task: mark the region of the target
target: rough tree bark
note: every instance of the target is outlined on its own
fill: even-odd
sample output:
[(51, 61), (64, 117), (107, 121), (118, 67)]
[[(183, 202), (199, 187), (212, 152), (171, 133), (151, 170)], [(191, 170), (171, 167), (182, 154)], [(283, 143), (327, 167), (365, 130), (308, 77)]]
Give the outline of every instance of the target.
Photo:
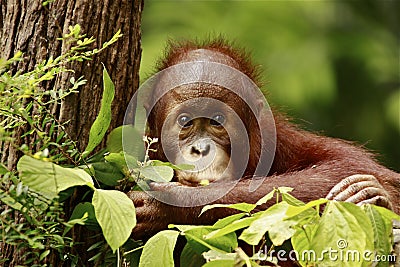
[[(78, 0), (56, 0), (44, 8), (41, 0), (0, 0), (0, 58), (10, 58), (18, 51), (24, 52), (24, 60), (14, 69), (20, 71), (29, 71), (38, 63), (50, 57), (55, 57), (69, 48), (69, 44), (56, 40), (68, 31), (68, 27), (79, 23), (84, 33), (95, 38), (97, 47), (108, 40), (120, 29), (124, 35), (112, 48), (108, 49), (96, 56), (93, 60), (73, 64), (74, 76), (78, 78), (84, 76), (87, 81), (87, 85), (80, 89), (80, 93), (70, 96), (62, 105), (56, 106), (55, 111), (57, 117), (63, 121), (70, 120), (67, 130), (74, 139), (79, 141), (79, 146), (81, 150), (86, 146), (89, 129), (98, 112), (102, 89), (102, 63), (104, 63), (116, 87), (111, 128), (121, 124), (123, 120), (124, 111), (139, 83), (138, 72), (141, 52), (140, 45), (140, 21), (142, 6), (142, 0), (131, 1), (127, 0), (112, 1)], [(15, 166), (16, 158), (13, 148), (5, 147), (2, 152), (3, 157), (8, 157), (8, 163), (9, 167)], [(64, 74), (54, 83), (47, 84), (45, 89), (56, 87), (62, 87), (69, 83), (70, 74)]]
[[(69, 32), (68, 27), (77, 24), (81, 26), (82, 30), (88, 37), (93, 36), (97, 41), (93, 47), (100, 47), (102, 43), (108, 40), (120, 29), (123, 35), (112, 47), (95, 56), (92, 61), (79, 62), (74, 63), (72, 67), (76, 72), (72, 75), (77, 78), (84, 76), (87, 81), (86, 85), (81, 88), (79, 93), (70, 96), (60, 105), (55, 105), (53, 110), (56, 117), (61, 121), (71, 120), (67, 127), (67, 131), (72, 138), (78, 141), (78, 145), (81, 151), (85, 148), (88, 138), (89, 129), (97, 115), (102, 93), (102, 64), (103, 62), (115, 84), (115, 96), (113, 104), (113, 115), (110, 129), (122, 124), (125, 110), (139, 83), (138, 71), (141, 56), (140, 39), (141, 35), (140, 31), (141, 13), (143, 6), (143, 0), (106, 0), (102, 1), (90, 0), (55, 0), (44, 8), (41, 0), (0, 0), (0, 58), (10, 58), (18, 51), (24, 52), (24, 59), (12, 71), (31, 71), (36, 64), (51, 57), (55, 58), (68, 49), (69, 45), (56, 39)], [(9, 169), (14, 169), (19, 156), (15, 148), (6, 143), (1, 143), (0, 148), (1, 162), (7, 162)], [(7, 266), (15, 266), (19, 264), (20, 259), (12, 247), (0, 243), (0, 255), (13, 260)], [(61, 88), (69, 84), (70, 74), (64, 74), (55, 81), (44, 85), (46, 90), (54, 87)], [(27, 137), (22, 140), (16, 132), (17, 144), (30, 144), (32, 140)], [(82, 245), (79, 254), (85, 261), (87, 256), (86, 247)], [(85, 232), (79, 231), (74, 233), (81, 240), (85, 240)], [(57, 262), (49, 263), (57, 267)]]

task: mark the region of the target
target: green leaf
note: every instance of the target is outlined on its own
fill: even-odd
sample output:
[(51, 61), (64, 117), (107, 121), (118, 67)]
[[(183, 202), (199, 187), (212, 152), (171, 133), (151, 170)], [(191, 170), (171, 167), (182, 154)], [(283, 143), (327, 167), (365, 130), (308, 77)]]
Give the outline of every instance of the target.
[(129, 169), (132, 168), (139, 168), (138, 162), (137, 158), (134, 157), (123, 152), (118, 152), (120, 153), (111, 153), (103, 158), (105, 159), (105, 160), (111, 163), (120, 170), (123, 174), (128, 175), (129, 175)]
[(105, 160), (110, 163), (114, 163), (112, 164), (117, 167), (120, 171), (124, 173), (128, 170), (127, 165), (125, 159), (124, 153), (123, 152), (120, 152), (116, 153), (111, 153), (105, 156), (104, 157)]
[(170, 224), (169, 228), (175, 227), (179, 229), (185, 236), (188, 242), (197, 253), (202, 253), (210, 249), (217, 250), (222, 252), (231, 251), (232, 249), (237, 247), (237, 243), (236, 234), (232, 232), (227, 234), (221, 238), (212, 238), (206, 240), (206, 236), (214, 230), (214, 226), (208, 226), (186, 225), (174, 225)]
[[(21, 210), (23, 207), (23, 205), (15, 200), (15, 199), (10, 196), (9, 197), (6, 193), (4, 196), (0, 195), (0, 202), (2, 202), (8, 206), (16, 210)], [(4, 193), (5, 192), (1, 189), (0, 188), (0, 193)]]
[(180, 258), (180, 266), (191, 267), (199, 267), (203, 266), (204, 263), (205, 265), (205, 260), (203, 256), (195, 251), (189, 243), (186, 243), (186, 244), (183, 249)]
[(238, 262), (236, 262), (238, 255), (235, 253), (223, 253), (216, 251), (212, 250), (206, 251), (208, 252), (203, 253), (204, 258), (208, 261), (203, 267), (206, 266), (211, 267), (215, 266), (216, 267), (221, 267), (225, 266), (228, 267), (237, 266), (234, 264), (238, 264), (238, 266), (239, 266)]
[(94, 207), (92, 203), (86, 202), (82, 203), (79, 203), (74, 209), (70, 218), (70, 220), (80, 219), (80, 218), (84, 217), (84, 214), (88, 214), (85, 222), (85, 226), (90, 230), (96, 231), (100, 230), (100, 227), (95, 215)]
[(208, 205), (204, 207), (203, 208), (200, 214), (200, 215), (209, 210), (215, 208), (226, 208), (235, 209), (240, 211), (247, 212), (247, 213), (251, 211), (257, 206), (256, 204), (240, 203), (237, 203), (233, 204), (218, 204)]
[(118, 185), (118, 181), (124, 178), (124, 174), (116, 167), (112, 164), (108, 162), (98, 162), (90, 164), (93, 168), (95, 176), (96, 179), (102, 183), (109, 186), (114, 186)]
[(100, 144), (105, 135), (110, 124), (112, 115), (111, 106), (114, 96), (115, 92), (114, 85), (109, 76), (104, 66), (103, 73), (103, 85), (104, 89), (99, 113), (92, 126), (89, 133), (89, 141), (87, 146), (82, 156), (86, 156), (93, 151), (96, 146)]
[(0, 175), (3, 175), (7, 173), (8, 171), (8, 170), (4, 165), (0, 163)]
[(137, 129), (130, 125), (123, 125), (112, 130), (108, 137), (107, 142), (107, 148), (109, 152), (113, 153), (117, 153), (122, 151), (138, 159), (143, 160), (145, 151), (145, 147), (143, 137)]
[(257, 201), (256, 204), (258, 206), (264, 204), (268, 201), (272, 199), (275, 193), (275, 190), (274, 190), (270, 192), (266, 195)]
[(131, 238), (124, 244), (123, 248), (124, 254), (123, 252), (124, 262), (121, 267), (124, 266), (128, 267), (130, 266), (134, 267), (139, 265), (140, 257), (143, 247), (143, 242), (141, 241), (135, 241)]
[(275, 246), (282, 245), (284, 241), (290, 239), (295, 232), (294, 226), (297, 224), (295, 221), (288, 220), (284, 220), (289, 206), (287, 202), (281, 202), (274, 205), (265, 211), (259, 212), (261, 216), (252, 222), (248, 228), (243, 231), (239, 238), (240, 239), (251, 245), (257, 245), (262, 239), (267, 231), (271, 240)]
[[(379, 213), (380, 214), (384, 224), (386, 233), (384, 233), (383, 229), (378, 231), (378, 232), (375, 236), (374, 244), (376, 249), (379, 251), (380, 247), (379, 244), (382, 243), (382, 247), (383, 246), (387, 248), (388, 245), (391, 252), (393, 237), (393, 220), (395, 220), (400, 221), (400, 216), (392, 211), (385, 208), (374, 205), (373, 205), (365, 204), (367, 205), (363, 205), (364, 209), (364, 210), (369, 207), (371, 207), (375, 214), (375, 211)], [(379, 262), (378, 266), (389, 266), (384, 264), (386, 262), (380, 261), (382, 262)], [(372, 222), (371, 217), (371, 216), (367, 214), (370, 218), (372, 225), (377, 224), (377, 223)], [(381, 222), (379, 222), (377, 226), (381, 227)], [(389, 255), (387, 254), (383, 254), (386, 252), (384, 252), (380, 255)], [(378, 221), (380, 220), (376, 219), (374, 220)], [(375, 233), (375, 228), (374, 231)]]
[[(352, 267), (359, 266), (370, 266), (372, 262), (367, 262), (362, 253), (369, 251), (373, 252), (374, 248), (373, 244), (374, 238), (372, 234), (373, 230), (371, 223), (368, 217), (361, 208), (353, 203), (330, 201), (327, 205), (322, 216), (319, 224), (318, 224), (312, 237), (311, 237), (309, 250), (313, 250), (319, 258), (317, 264), (322, 266), (338, 266), (340, 265)], [(324, 253), (328, 247), (346, 255), (350, 255), (352, 251), (358, 251), (361, 255), (359, 260), (344, 259), (333, 263), (328, 253)], [(310, 260), (309, 264), (315, 262)], [(303, 252), (297, 251), (301, 254)]]
[(91, 251), (95, 249), (97, 249), (104, 245), (104, 241), (102, 240), (100, 241), (99, 241), (90, 246), (87, 250), (87, 251)]
[(142, 253), (140, 258), (139, 267), (157, 266), (161, 267), (165, 267), (174, 266), (173, 252), (179, 233), (178, 231), (170, 230), (166, 230), (158, 233), (149, 239), (145, 245)]
[(177, 165), (171, 164), (172, 166), (170, 167), (176, 170), (192, 170), (196, 167), (194, 165), (190, 164), (179, 164)]
[(85, 172), (84, 170), (76, 168), (64, 168), (53, 163), (40, 160), (28, 156), (24, 156), (18, 161), (17, 168), (20, 174), (20, 177), (24, 185), (28, 186), (32, 190), (41, 194), (49, 199), (55, 198), (61, 191), (74, 186), (87, 185), (94, 189), (93, 181), (90, 175)]
[(316, 206), (318, 206), (326, 203), (330, 200), (324, 199), (317, 199), (319, 200), (314, 200), (300, 206), (296, 205), (299, 203), (295, 203), (295, 206), (290, 205), (286, 213), (287, 217), (294, 217)]
[(195, 250), (204, 250), (209, 249), (219, 251), (222, 253), (225, 252), (225, 251), (213, 246), (208, 242), (203, 239), (196, 236), (193, 236), (189, 234), (185, 234), (186, 238), (190, 243), (192, 247), (195, 247)]
[[(193, 247), (193, 249), (199, 253), (202, 253), (210, 249), (216, 248), (222, 251), (230, 252), (238, 246), (236, 235), (234, 232), (229, 233), (223, 236), (216, 238), (204, 238), (214, 230), (214, 228), (210, 226), (198, 226), (200, 227), (193, 228), (184, 232), (189, 244)], [(199, 246), (199, 240), (201, 240), (203, 246)]]
[(288, 193), (289, 193), (294, 190), (292, 189), (294, 188), (288, 187), (282, 186), (284, 187), (278, 187), (277, 191), (278, 189), (279, 193), (283, 194)]
[(95, 189), (92, 201), (94, 207), (96, 218), (102, 228), (103, 234), (107, 242), (114, 253), (115, 251), (126, 242), (130, 235), (132, 230), (136, 224), (136, 220), (135, 209), (132, 201), (123, 192), (112, 190), (107, 190)]
[(281, 195), (282, 197), (282, 201), (284, 201), (293, 206), (304, 206), (305, 204), (305, 203), (297, 199), (291, 195), (287, 193), (283, 193)]
[[(363, 205), (362, 207), (364, 211), (369, 218), (373, 229), (374, 237), (374, 244), (376, 255), (383, 256), (390, 255), (392, 248), (392, 241), (391, 237), (392, 231), (392, 224), (391, 220), (386, 221), (384, 217), (380, 214), (378, 210), (371, 205)], [(389, 262), (380, 261), (377, 266), (389, 266)]]
[(311, 224), (309, 225), (305, 225), (300, 228), (299, 227), (293, 236), (292, 235), (291, 242), (294, 250), (300, 254), (298, 255), (303, 255), (297, 259), (301, 266), (309, 266), (308, 263), (307, 257), (313, 253), (310, 251), (310, 247), (312, 236), (314, 235), (317, 224)]
[(229, 224), (222, 228), (214, 231), (205, 236), (206, 239), (213, 238), (218, 238), (222, 236), (226, 235), (240, 229), (247, 227), (255, 220), (259, 217), (258, 214), (257, 215), (250, 217), (248, 217), (234, 221), (230, 224)]
[(85, 165), (91, 163), (102, 162), (104, 161), (104, 157), (108, 152), (109, 151), (105, 148), (103, 148), (85, 160)]
[(222, 228), (240, 219), (247, 214), (245, 213), (240, 213), (238, 214), (234, 214), (224, 218), (218, 220), (213, 226), (213, 228)]
[(180, 231), (182, 232), (189, 231), (189, 230), (201, 227), (211, 227), (209, 226), (190, 225), (180, 225), (170, 224), (169, 223), (168, 228), (172, 229), (170, 228), (176, 228)]
[(164, 162), (157, 160), (151, 160), (151, 165), (154, 166), (168, 166), (175, 170), (193, 170), (195, 166), (190, 164), (181, 164), (175, 165), (169, 162)]
[(81, 225), (85, 225), (88, 217), (89, 216), (87, 212), (83, 214), (81, 218), (72, 219), (65, 223), (64, 222), (65, 227), (64, 229), (63, 236), (65, 236), (72, 228), (73, 227), (77, 224)]
[(39, 260), (41, 261), (47, 257), (50, 253), (50, 250), (48, 250), (44, 251), (41, 255), (40, 253)]
[(397, 214), (392, 211), (382, 207), (373, 205), (373, 208), (380, 213), (383, 217), (391, 222), (393, 221), (391, 220), (396, 220), (400, 221), (400, 215)]
[(98, 253), (89, 259), (88, 262), (90, 262), (95, 261), (100, 259), (103, 254), (104, 256), (104, 251), (103, 253), (102, 251)]
[(166, 182), (170, 182), (174, 176), (174, 172), (172, 168), (168, 166), (147, 166), (139, 170), (141, 174), (142, 175), (147, 179), (157, 182), (161, 183)]

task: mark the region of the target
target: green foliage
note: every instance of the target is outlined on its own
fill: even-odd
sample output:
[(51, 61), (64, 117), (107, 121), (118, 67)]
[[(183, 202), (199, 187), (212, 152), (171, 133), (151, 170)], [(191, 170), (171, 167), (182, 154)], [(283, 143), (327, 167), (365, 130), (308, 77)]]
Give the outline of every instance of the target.
[[(62, 206), (57, 199), (50, 200), (30, 190), (27, 186), (23, 185), (13, 173), (10, 172), (1, 177), (0, 192), (1, 206), (9, 206), (0, 212), (0, 232), (2, 242), (16, 246), (23, 252), (24, 264), (28, 266), (41, 266), (38, 262), (43, 262), (50, 253), (58, 255), (60, 259), (72, 262), (76, 261), (76, 256), (69, 254), (65, 254), (65, 248), (74, 246), (72, 239), (66, 235), (69, 229), (76, 224), (84, 224), (85, 220), (84, 216), (68, 221), (64, 220)], [(14, 216), (17, 211), (23, 216), (24, 220), (20, 221), (16, 221)], [(7, 257), (0, 259), (0, 266), (7, 262)]]
[[(52, 116), (51, 105), (59, 102), (70, 94), (77, 92), (78, 87), (85, 83), (84, 78), (70, 80), (72, 86), (68, 89), (53, 89), (46, 91), (41, 88), (42, 82), (51, 80), (61, 73), (71, 71), (64, 66), (70, 62), (87, 60), (113, 43), (122, 35), (118, 31), (109, 42), (104, 43), (101, 49), (88, 50), (87, 47), (94, 42), (94, 38), (87, 38), (80, 33), (80, 26), (70, 27), (70, 33), (63, 37), (63, 41), (72, 44), (70, 50), (55, 59), (51, 58), (37, 65), (33, 71), (11, 75), (8, 68), (22, 59), (22, 53), (17, 53), (11, 60), (0, 60), (0, 116), (2, 120), (0, 127), (0, 139), (15, 145), (13, 135), (16, 129), (27, 129), (23, 136), (32, 135), (36, 141), (34, 144), (24, 144), (17, 148), (26, 154), (19, 159), (17, 166), (18, 173), (10, 172), (2, 163), (0, 167), (1, 179), (0, 191), (2, 207), (6, 207), (2, 212), (0, 230), (2, 241), (24, 251), (25, 265), (40, 266), (52, 252), (58, 252), (60, 260), (75, 264), (80, 256), (68, 253), (65, 248), (74, 246), (74, 240), (67, 236), (69, 231), (75, 224), (86, 225), (93, 230), (101, 230), (112, 251), (116, 250), (126, 242), (136, 222), (135, 211), (132, 201), (123, 193), (115, 190), (104, 190), (100, 188), (118, 184), (118, 180), (109, 181), (110, 172), (121, 180), (125, 177), (118, 168), (109, 164), (104, 157), (104, 150), (88, 159), (84, 160), (102, 140), (110, 124), (111, 112), (111, 103), (114, 96), (114, 86), (106, 70), (103, 71), (104, 90), (100, 112), (90, 131), (89, 143), (84, 153), (78, 151), (75, 141), (66, 134), (64, 125)], [(82, 196), (83, 201), (87, 194), (93, 194), (92, 203), (84, 202), (77, 205), (69, 221), (64, 221), (63, 203), (71, 192), (69, 188), (86, 186), (88, 193)], [(15, 221), (15, 211), (22, 217), (22, 221)], [(59, 164), (63, 162), (69, 164), (64, 166)], [(5, 257), (1, 262), (8, 262)], [(96, 179), (97, 188), (93, 179)], [(97, 180), (96, 174), (101, 178)]]
[[(35, 144), (24, 144), (17, 148), (25, 154), (17, 163), (17, 173), (11, 173), (2, 162), (0, 166), (1, 182), (0, 190), (1, 205), (7, 208), (1, 213), (0, 232), (4, 243), (17, 246), (17, 249), (26, 249), (25, 257), (27, 265), (40, 266), (53, 251), (59, 252), (59, 260), (74, 264), (78, 263), (79, 255), (70, 254), (66, 249), (75, 245), (75, 241), (67, 235), (74, 225), (79, 224), (104, 236), (104, 240), (92, 246), (89, 250), (96, 250), (97, 254), (89, 260), (99, 264), (120, 263), (121, 259), (131, 262), (137, 262), (139, 258), (138, 249), (139, 244), (128, 239), (136, 224), (135, 209), (132, 201), (122, 192), (109, 189), (116, 186), (129, 191), (133, 185), (138, 182), (145, 186), (148, 181), (168, 182), (172, 179), (174, 169), (189, 168), (189, 166), (178, 166), (149, 159), (149, 152), (154, 150), (151, 147), (157, 140), (141, 136), (136, 129), (131, 126), (118, 127), (109, 135), (106, 148), (93, 155), (90, 153), (102, 142), (109, 127), (112, 115), (111, 105), (114, 97), (114, 85), (104, 67), (103, 74), (104, 89), (99, 113), (90, 130), (88, 145), (83, 153), (78, 150), (76, 144), (65, 131), (65, 124), (60, 123), (52, 114), (50, 105), (58, 103), (70, 94), (77, 92), (78, 87), (84, 84), (85, 80), (71, 78), (72, 87), (66, 91), (60, 89), (42, 90), (41, 82), (53, 80), (60, 73), (68, 71), (65, 67), (68, 62), (87, 60), (113, 43), (122, 35), (118, 32), (109, 42), (104, 43), (101, 49), (87, 51), (87, 47), (94, 42), (94, 38), (87, 38), (80, 33), (80, 26), (70, 27), (70, 33), (63, 37), (64, 42), (75, 43), (67, 52), (59, 57), (42, 62), (31, 72), (11, 75), (8, 71), (9, 67), (21, 59), (23, 54), (19, 53), (9, 60), (0, 62), (0, 95), (5, 97), (0, 98), (0, 116), (3, 120), (0, 125), (0, 139), (14, 144), (14, 130), (19, 129), (27, 129), (23, 136), (32, 135)], [(80, 202), (73, 210), (70, 220), (64, 221), (63, 205), (76, 187), (80, 187), (82, 193)], [(24, 219), (20, 223), (14, 219), (15, 211)], [(124, 141), (123, 135), (128, 136), (129, 142)], [(9, 260), (2, 258), (1, 263)], [(106, 257), (104, 263), (99, 262)]]
[(32, 155), (36, 153), (50, 155), (49, 160), (60, 163), (70, 159), (76, 164), (83, 155), (77, 149), (75, 141), (70, 138), (65, 130), (65, 123), (61, 123), (53, 116), (52, 109), (53, 105), (59, 103), (68, 96), (77, 92), (78, 88), (87, 82), (82, 77), (76, 80), (72, 76), (69, 87), (55, 87), (50, 90), (44, 90), (41, 86), (44, 82), (53, 80), (60, 74), (64, 72), (74, 72), (66, 67), (70, 63), (78, 61), (89, 60), (95, 55), (102, 51), (112, 44), (116, 42), (121, 35), (119, 31), (112, 37), (110, 41), (104, 43), (101, 49), (94, 49), (90, 50), (88, 47), (95, 42), (94, 38), (88, 38), (81, 34), (81, 27), (78, 25), (68, 27), (70, 32), (62, 38), (63, 42), (70, 44), (71, 48), (63, 54), (55, 58), (50, 58), (39, 63), (32, 71), (24, 73), (18, 72), (12, 75), (9, 71), (10, 66), (17, 63), (22, 60), (23, 53), (19, 52), (12, 58), (8, 60), (0, 60), (0, 116), (2, 120), (0, 123), (0, 140), (8, 141), (13, 143), (13, 131), (17, 128), (24, 126), (26, 130), (22, 136), (33, 136), (37, 141), (33, 144), (25, 144), (18, 148), (26, 154)]
[(34, 191), (51, 200), (55, 198), (60, 192), (74, 186), (87, 185), (94, 189), (94, 184), (90, 175), (83, 170), (78, 168), (65, 168), (53, 163), (35, 159), (29, 156), (23, 156), (19, 161), (17, 165), (17, 169), (19, 172), (19, 176), (23, 184), (29, 187), (30, 190)]
[(104, 66), (103, 71), (103, 78), (104, 90), (99, 113), (90, 130), (89, 137), (89, 141), (87, 146), (82, 156), (88, 155), (91, 151), (92, 152), (95, 147), (100, 144), (103, 139), (110, 124), (112, 114), (111, 109), (111, 105), (114, 97), (115, 91), (114, 85), (110, 77)]
[[(130, 235), (133, 228), (136, 224), (135, 209), (132, 202), (124, 193), (114, 190), (104, 190), (95, 188), (93, 180), (91, 176), (91, 167), (87, 165), (73, 168), (60, 166), (52, 162), (49, 162), (50, 158), (44, 158), (39, 155), (34, 156), (38, 159), (28, 156), (23, 156), (18, 162), (17, 167), (21, 181), (24, 186), (39, 195), (44, 199), (51, 201), (59, 196), (61, 192), (76, 186), (88, 186), (89, 189), (94, 191), (93, 195), (92, 204), (88, 203), (82, 205), (78, 205), (74, 211), (72, 221), (68, 223), (68, 227), (78, 220), (77, 213), (86, 220), (90, 214), (91, 225), (95, 224), (94, 221), (100, 225), (103, 234), (113, 253), (126, 242)], [(96, 132), (102, 139), (110, 123), (109, 119), (104, 120), (99, 119), (92, 125), (91, 132)], [(110, 108), (111, 101), (106, 104), (102, 105), (101, 116), (108, 118), (112, 117)], [(93, 138), (85, 152), (92, 150), (100, 143), (101, 139), (93, 140)], [(102, 165), (109, 167), (108, 163), (102, 158), (103, 162), (95, 162), (92, 164), (97, 164), (95, 170), (103, 170)], [(105, 91), (113, 86), (106, 71), (104, 71), (105, 80), (109, 84), (105, 86)], [(114, 94), (114, 90), (104, 94), (107, 99), (112, 99)], [(120, 172), (120, 169), (113, 169), (114, 172)], [(8, 201), (6, 204), (10, 205), (12, 201)]]
[(114, 252), (126, 242), (136, 224), (135, 209), (132, 201), (122, 192), (113, 190), (107, 190), (95, 189), (93, 197), (93, 205), (97, 220), (102, 228), (103, 234), (107, 242), (110, 246), (113, 252)]
[[(160, 251), (164, 243), (156, 244), (160, 238), (164, 239), (171, 238), (175, 240), (178, 233), (186, 238), (187, 243), (181, 255), (181, 266), (258, 266), (267, 262), (277, 263), (277, 254), (270, 251), (276, 251), (279, 256), (286, 255), (285, 259), (289, 260), (290, 248), (285, 248), (284, 243), (290, 242), (299, 263), (304, 266), (371, 266), (376, 256), (387, 256), (391, 254), (392, 241), (392, 220), (399, 220), (400, 216), (386, 209), (372, 205), (366, 205), (360, 206), (350, 203), (331, 201), (324, 199), (315, 200), (305, 204), (295, 198), (288, 193), (292, 190), (284, 187), (272, 191), (250, 208), (250, 204), (242, 203), (231, 205), (211, 205), (204, 208), (203, 213), (212, 208), (235, 208), (239, 213), (219, 220), (211, 226), (170, 225), (170, 228), (176, 228), (180, 231), (164, 231), (159, 233), (156, 239), (150, 241), (144, 245), (143, 252), (140, 261), (153, 266), (173, 266), (171, 262), (167, 261), (163, 264), (157, 260), (154, 254), (149, 253), (150, 250)], [(259, 245), (260, 251), (253, 251), (253, 255), (247, 255), (238, 245), (239, 239), (251, 246)], [(277, 203), (266, 210), (254, 212), (257, 206), (272, 198), (276, 195)], [(171, 242), (162, 257), (165, 261), (172, 258)], [(379, 261), (376, 266), (389, 266), (389, 261)], [(321, 205), (326, 205), (322, 215), (319, 211)], [(240, 236), (235, 235), (239, 229)]]
[(173, 252), (174, 248), (179, 234), (179, 232), (170, 230), (166, 230), (159, 233), (150, 238), (143, 249), (142, 256), (141, 254), (140, 260), (139, 267), (156, 266), (165, 266), (165, 267), (169, 266), (174, 267)]
[[(68, 63), (85, 59), (97, 52), (88, 50), (88, 45), (92, 44), (94, 39), (88, 39), (81, 35), (79, 26), (70, 27), (70, 34), (63, 37), (63, 41), (71, 44), (71, 49), (64, 54), (56, 58), (50, 58), (40, 63), (30, 72), (12, 74), (8, 69), (22, 60), (23, 55), (20, 51), (8, 60), (0, 59), (0, 140), (10, 144), (26, 154), (54, 162), (62, 162), (77, 155), (75, 142), (69, 138), (64, 129), (64, 125), (55, 119), (51, 112), (51, 106), (59, 102), (67, 96), (76, 92), (78, 88), (86, 82), (82, 77), (77, 80), (71, 78), (69, 87), (63, 89), (57, 88), (46, 91), (40, 86), (45, 82), (51, 80), (63, 72), (71, 71), (65, 67)], [(65, 174), (78, 179), (86, 176), (81, 171), (72, 169), (68, 171), (49, 162), (41, 161), (43, 169), (39, 170), (35, 164), (40, 161), (24, 156), (17, 166), (25, 171), (20, 177), (9, 171), (2, 162), (0, 166), (0, 194), (1, 204), (0, 229), (1, 239), (4, 244), (15, 245), (22, 253), (24, 264), (31, 266), (40, 266), (50, 254), (57, 253), (62, 261), (77, 262), (77, 256), (66, 252), (66, 248), (74, 246), (73, 240), (66, 235), (74, 224), (84, 224), (85, 215), (70, 221), (65, 221), (62, 206), (59, 199), (53, 197), (64, 187), (66, 177), (59, 177), (61, 183), (56, 186), (53, 179), (45, 179), (61, 176)], [(14, 143), (14, 130), (23, 128), (22, 137), (35, 136), (35, 143), (18, 146)], [(6, 263), (10, 259), (2, 258), (0, 264)], [(15, 220), (16, 213), (23, 219)], [(117, 36), (109, 44), (116, 41)], [(45, 191), (43, 195), (39, 193)]]
[[(107, 141), (107, 147), (109, 151), (115, 151), (115, 153), (110, 153), (104, 156), (105, 161), (125, 175), (127, 181), (140, 183), (141, 185), (150, 181), (161, 182), (168, 182), (172, 180), (174, 174), (173, 169), (189, 169), (193, 167), (188, 165), (175, 165), (168, 162), (164, 162), (149, 159), (149, 152), (154, 151), (151, 146), (159, 140), (146, 137), (137, 138), (140, 136), (138, 131), (131, 126), (126, 125), (116, 128), (111, 132)], [(123, 142), (123, 137), (121, 136), (128, 134), (129, 143)], [(143, 153), (144, 147), (146, 146), (146, 149)], [(144, 141), (145, 146), (143, 144)]]
[(93, 198), (92, 202), (97, 220), (103, 232), (105, 238), (112, 249), (114, 251), (126, 242), (133, 228), (136, 224), (135, 211), (132, 201), (123, 193), (115, 190), (103, 190), (95, 188), (91, 176), (81, 169), (64, 168), (53, 163), (34, 159), (28, 156), (23, 156), (18, 163), (18, 169), (22, 183), (35, 192), (45, 197), (50, 200), (54, 199), (59, 193), (71, 187), (85, 185), (94, 190)]
[[(115, 128), (109, 135), (107, 141), (107, 148), (110, 153), (117, 153), (123, 151), (125, 151), (127, 154), (135, 156), (138, 160), (143, 161), (144, 157), (143, 136), (139, 134), (138, 130), (134, 127), (130, 125), (126, 125)], [(123, 136), (130, 137), (123, 139)]]
[(84, 224), (88, 229), (93, 231), (97, 231), (101, 230), (101, 229), (97, 221), (93, 204), (89, 202), (84, 202), (77, 205), (76, 205), (70, 218), (72, 220), (78, 219), (84, 217), (85, 217), (85, 224)]

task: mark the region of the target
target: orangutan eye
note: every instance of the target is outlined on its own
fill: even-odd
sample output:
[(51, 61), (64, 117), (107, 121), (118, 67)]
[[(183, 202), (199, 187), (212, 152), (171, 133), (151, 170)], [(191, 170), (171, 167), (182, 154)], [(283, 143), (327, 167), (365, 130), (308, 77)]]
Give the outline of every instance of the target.
[(183, 114), (178, 117), (177, 122), (180, 126), (186, 128), (186, 127), (190, 127), (193, 123), (192, 117), (191, 119), (188, 115), (184, 114)]
[(225, 122), (225, 117), (223, 115), (219, 114), (218, 114), (214, 116), (210, 119), (210, 124), (213, 126), (222, 126)]

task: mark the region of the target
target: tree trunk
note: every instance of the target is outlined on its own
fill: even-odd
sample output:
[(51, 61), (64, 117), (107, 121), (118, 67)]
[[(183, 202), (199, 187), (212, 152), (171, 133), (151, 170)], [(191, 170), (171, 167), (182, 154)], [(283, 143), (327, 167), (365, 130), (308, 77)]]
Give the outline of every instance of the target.
[[(111, 124), (111, 129), (122, 124), (125, 110), (139, 83), (138, 71), (141, 56), (140, 41), (140, 22), (142, 6), (142, 0), (97, 1), (93, 0), (56, 0), (48, 6), (43, 7), (40, 0), (0, 0), (0, 58), (10, 58), (18, 51), (22, 51), (25, 59), (14, 69), (23, 72), (31, 70), (36, 64), (51, 57), (55, 58), (68, 49), (69, 45), (58, 40), (61, 36), (68, 33), (68, 27), (77, 24), (81, 26), (82, 32), (95, 38), (98, 48), (104, 42), (108, 40), (120, 29), (123, 35), (118, 42), (98, 55), (91, 61), (77, 62), (73, 64), (74, 74), (76, 78), (84, 76), (88, 83), (78, 93), (71, 96), (55, 108), (56, 115), (62, 121), (70, 120), (67, 129), (72, 138), (79, 141), (79, 147), (82, 151), (87, 143), (88, 134), (90, 127), (97, 115), (102, 93), (102, 62), (106, 67), (115, 85), (116, 89), (113, 107), (114, 112)], [(44, 89), (55, 87), (64, 87), (69, 81), (71, 74), (64, 74), (54, 83), (48, 83)], [(16, 159), (14, 149), (6, 147), (3, 151), (3, 157), (7, 157), (8, 167), (15, 166)]]
[[(55, 117), (62, 122), (70, 120), (66, 127), (66, 131), (77, 143), (81, 152), (86, 146), (90, 128), (98, 113), (102, 94), (102, 63), (104, 63), (115, 85), (115, 95), (113, 103), (113, 114), (110, 129), (122, 124), (126, 108), (131, 98), (139, 85), (139, 78), (138, 74), (141, 55), (140, 40), (140, 25), (143, 0), (106, 0), (102, 1), (90, 0), (52, 0), (49, 5), (43, 6), (41, 0), (0, 0), (0, 58), (11, 58), (18, 50), (24, 53), (23, 61), (13, 68), (13, 72), (18, 71), (22, 72), (31, 71), (35, 65), (51, 57), (55, 58), (69, 49), (69, 44), (57, 39), (70, 32), (67, 27), (79, 24), (85, 34), (89, 37), (93, 36), (97, 40), (93, 47), (101, 48), (102, 43), (109, 40), (119, 29), (124, 36), (109, 48), (97, 55), (90, 61), (74, 62), (72, 68), (76, 73), (60, 75), (55, 81), (44, 84), (42, 89), (59, 88), (67, 87), (71, 76), (78, 78), (82, 76), (87, 80), (87, 84), (80, 88), (79, 93), (71, 95), (60, 104), (56, 104), (53, 108)], [(9, 169), (15, 169), (16, 163), (20, 155), (14, 147), (7, 143), (0, 143), (0, 156), (1, 162), (6, 163)], [(2, 259), (6, 257), (13, 260), (6, 266), (15, 266), (22, 263), (19, 256), (15, 253), (14, 248), (0, 243), (0, 254)], [(15, 133), (16, 145), (33, 143), (32, 137), (19, 138), (23, 129)], [(87, 246), (83, 245), (78, 253), (84, 261), (87, 260)], [(78, 231), (79, 240), (86, 240), (88, 233), (83, 231)], [(53, 266), (57, 266), (57, 262), (50, 262)]]

